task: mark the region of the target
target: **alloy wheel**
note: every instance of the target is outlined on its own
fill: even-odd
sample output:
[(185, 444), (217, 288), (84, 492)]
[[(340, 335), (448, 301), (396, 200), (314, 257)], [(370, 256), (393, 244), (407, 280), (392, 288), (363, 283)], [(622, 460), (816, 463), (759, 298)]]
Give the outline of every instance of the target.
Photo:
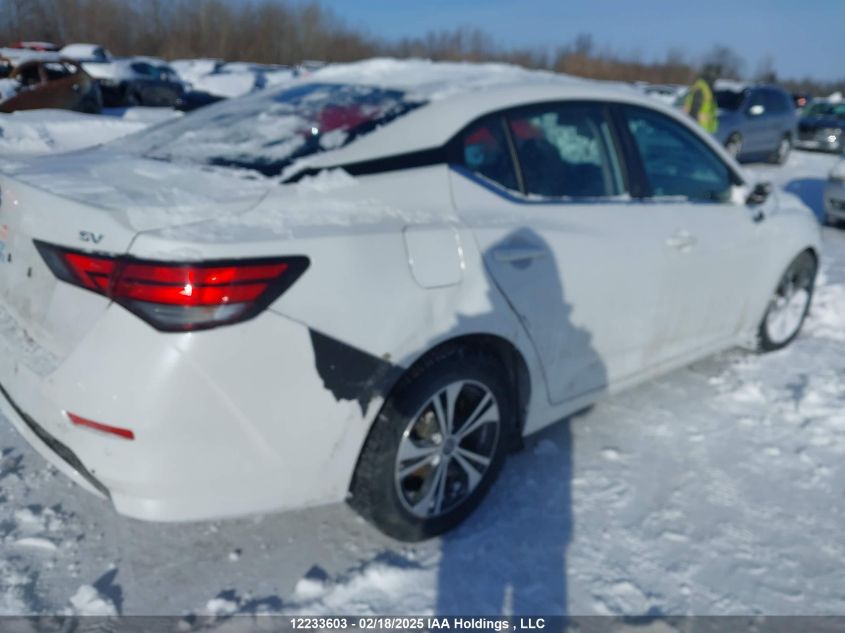
[(766, 333), (773, 344), (780, 345), (786, 342), (796, 335), (802, 324), (810, 303), (814, 278), (814, 267), (808, 258), (798, 258), (788, 269), (781, 280), (770, 303), (765, 322)]
[(405, 509), (417, 517), (430, 518), (444, 515), (458, 507), (469, 498), (483, 480), (494, 458), (500, 438), (501, 421), (499, 407), (495, 397), (488, 387), (477, 381), (466, 380), (454, 382), (441, 389), (424, 404), (406, 428), (401, 438), (395, 465), (395, 483), (398, 495)]

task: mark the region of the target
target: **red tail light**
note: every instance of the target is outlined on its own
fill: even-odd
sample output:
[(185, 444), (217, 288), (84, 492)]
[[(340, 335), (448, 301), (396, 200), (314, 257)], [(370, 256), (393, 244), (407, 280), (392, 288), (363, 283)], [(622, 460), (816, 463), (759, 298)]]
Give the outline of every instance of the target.
[(36, 241), (36, 246), (50, 269), (59, 279), (106, 296), (129, 310), (157, 329), (164, 331), (186, 331), (210, 328), (243, 321), (257, 315), (296, 281), (309, 265), (307, 257), (293, 256), (270, 259), (237, 260), (190, 263), (170, 263), (79, 252)]

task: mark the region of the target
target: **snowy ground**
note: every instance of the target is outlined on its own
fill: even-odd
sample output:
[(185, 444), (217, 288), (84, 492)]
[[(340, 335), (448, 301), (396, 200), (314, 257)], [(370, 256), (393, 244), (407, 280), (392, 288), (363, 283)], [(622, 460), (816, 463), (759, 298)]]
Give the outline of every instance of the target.
[[(845, 494), (845, 230), (825, 229), (824, 274), (805, 333), (788, 350), (763, 357), (732, 351), (617, 396), (531, 439), (525, 451), (512, 457), (487, 501), (463, 527), (441, 539), (414, 546), (399, 544), (377, 533), (343, 505), (226, 522), (158, 526), (119, 517), (105, 502), (86, 494), (52, 469), (0, 417), (0, 613), (232, 614), (261, 612), (543, 614), (845, 614), (845, 541), (842, 530)], [(128, 111), (85, 125), (85, 115), (39, 113), (0, 118), (0, 154), (32, 153), (100, 141), (138, 129), (151, 120), (141, 112)], [(749, 169), (788, 188), (818, 210), (823, 182), (835, 159), (822, 154), (794, 153), (786, 167), (753, 166)]]

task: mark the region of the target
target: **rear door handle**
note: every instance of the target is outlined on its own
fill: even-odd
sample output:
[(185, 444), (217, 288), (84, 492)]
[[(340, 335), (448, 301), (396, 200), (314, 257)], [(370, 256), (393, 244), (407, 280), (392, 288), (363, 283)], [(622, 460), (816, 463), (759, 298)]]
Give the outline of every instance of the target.
[(538, 259), (546, 256), (546, 250), (541, 248), (523, 247), (508, 247), (496, 249), (493, 254), (495, 260), (501, 262), (511, 262)]
[(690, 250), (698, 242), (688, 231), (679, 231), (672, 236), (666, 239), (666, 245), (679, 251), (685, 252)]

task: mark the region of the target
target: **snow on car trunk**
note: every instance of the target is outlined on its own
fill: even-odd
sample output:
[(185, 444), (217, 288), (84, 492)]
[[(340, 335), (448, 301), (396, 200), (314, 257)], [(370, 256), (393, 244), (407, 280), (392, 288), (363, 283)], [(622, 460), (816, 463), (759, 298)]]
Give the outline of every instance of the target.
[(18, 112), (10, 114), (0, 114), (0, 169), (9, 162), (9, 157), (56, 153), (79, 149), (107, 142), (142, 130), (154, 123), (180, 114), (169, 110), (145, 108), (133, 108), (118, 112), (113, 116), (92, 115), (63, 110), (44, 109)]
[[(130, 233), (168, 227), (207, 219), (220, 215), (247, 210), (260, 201), (271, 185), (264, 178), (244, 177), (238, 171), (171, 163), (166, 161), (152, 160), (103, 149), (72, 153), (21, 162), (6, 172), (16, 181), (35, 189), (99, 210), (100, 217), (119, 223)], [(98, 229), (96, 220), (90, 220), (94, 223), (89, 227), (70, 226), (67, 240), (78, 245), (78, 231), (84, 229), (94, 231)]]
[[(268, 186), (266, 181), (237, 178), (230, 170), (222, 174), (215, 170), (173, 165), (163, 162), (118, 155), (107, 151), (88, 151), (22, 161), (0, 178), (0, 268), (0, 325), (12, 335), (3, 339), (17, 342), (16, 349), (5, 350), (7, 358), (17, 358), (38, 375), (46, 375), (62, 357), (67, 356), (109, 305), (107, 297), (60, 282), (46, 264), (43, 249), (39, 250), (38, 242), (69, 249), (119, 256), (125, 254), (139, 232), (205, 220), (218, 214), (235, 213), (251, 208), (263, 198)], [(61, 305), (74, 305), (73, 315), (59, 309)], [(63, 295), (75, 294), (70, 301)]]

